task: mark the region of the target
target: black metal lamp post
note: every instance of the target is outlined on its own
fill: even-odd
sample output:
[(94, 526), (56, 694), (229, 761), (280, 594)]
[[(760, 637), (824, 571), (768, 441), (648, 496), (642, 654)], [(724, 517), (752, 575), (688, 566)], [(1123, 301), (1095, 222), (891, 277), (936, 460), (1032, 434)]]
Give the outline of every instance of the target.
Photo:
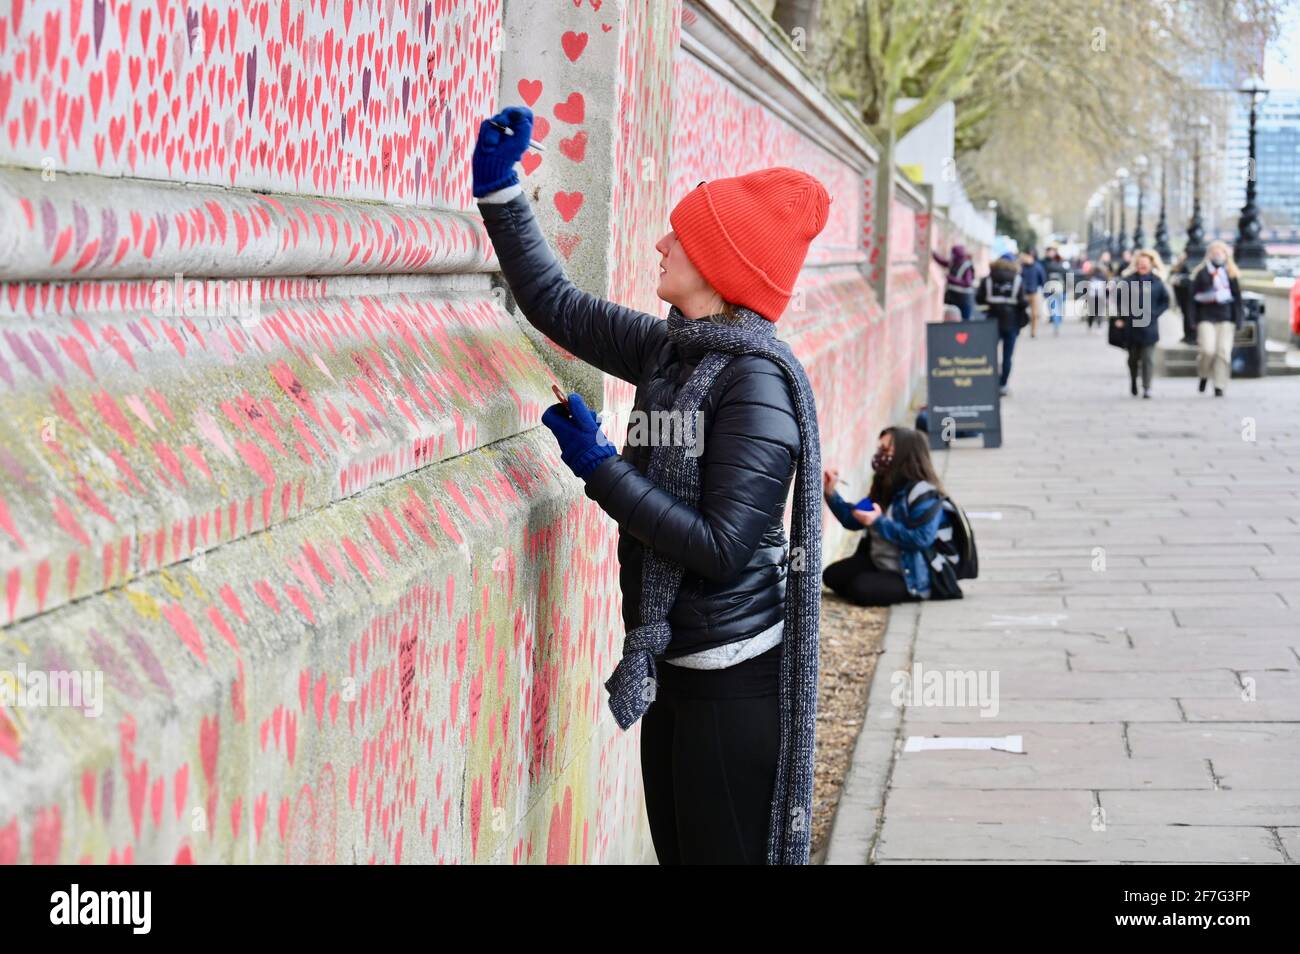
[(1202, 114), (1191, 123), (1194, 144), (1193, 165), (1192, 213), (1188, 225), (1185, 252), (1189, 266), (1193, 268), (1204, 258), (1206, 249), (1200, 203), (1201, 165), (1201, 142), (1210, 127), (1210, 121)]
[(1104, 218), (1106, 211), (1106, 197), (1104, 191), (1099, 189), (1090, 197), (1088, 205), (1088, 232), (1087, 257), (1091, 260), (1097, 259), (1104, 247), (1106, 239)]
[(1121, 258), (1124, 252), (1131, 250), (1127, 233), (1126, 214), (1127, 180), (1129, 174), (1127, 168), (1121, 167), (1116, 173), (1119, 184), (1119, 211), (1120, 217), (1119, 224), (1118, 253)]
[(1155, 234), (1155, 249), (1165, 263), (1169, 263), (1172, 256), (1172, 251), (1169, 245), (1168, 237), (1167, 212), (1167, 180), (1168, 166), (1167, 157), (1162, 157), (1161, 168), (1160, 211)]
[(1145, 173), (1148, 163), (1146, 156), (1140, 154), (1135, 161), (1137, 171), (1136, 175), (1137, 195), (1136, 220), (1132, 238), (1134, 251), (1145, 248), (1145, 234), (1143, 228), (1143, 213), (1144, 183)]
[(1096, 246), (1091, 257), (1095, 259), (1099, 258), (1101, 253), (1107, 250), (1109, 245), (1109, 224), (1107, 217), (1109, 211), (1107, 194), (1104, 187), (1098, 191), (1097, 198), (1098, 202), (1095, 214), (1097, 232), (1096, 237)]
[(1118, 210), (1119, 198), (1117, 188), (1117, 180), (1112, 180), (1108, 204), (1109, 218), (1107, 233), (1107, 249), (1113, 262), (1118, 260), (1120, 253), (1118, 222)]
[(1262, 270), (1266, 267), (1266, 250), (1260, 238), (1261, 229), (1256, 201), (1256, 172), (1257, 166), (1256, 135), (1257, 108), (1267, 96), (1268, 91), (1257, 78), (1252, 77), (1239, 92), (1247, 94), (1250, 100), (1248, 148), (1248, 161), (1245, 202), (1239, 220), (1234, 256), (1240, 268)]

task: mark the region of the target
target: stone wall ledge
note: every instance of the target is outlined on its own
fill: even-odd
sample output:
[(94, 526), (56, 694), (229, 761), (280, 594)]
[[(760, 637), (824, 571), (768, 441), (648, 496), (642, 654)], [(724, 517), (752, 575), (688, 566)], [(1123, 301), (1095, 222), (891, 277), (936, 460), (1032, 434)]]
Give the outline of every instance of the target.
[(239, 189), (61, 172), (48, 179), (36, 170), (0, 166), (0, 279), (57, 280), (113, 278), (171, 278), (177, 271), (197, 277), (254, 277), (297, 275), (480, 272), (496, 270), (495, 256), (480, 217), (470, 212), (301, 195), (273, 194)]

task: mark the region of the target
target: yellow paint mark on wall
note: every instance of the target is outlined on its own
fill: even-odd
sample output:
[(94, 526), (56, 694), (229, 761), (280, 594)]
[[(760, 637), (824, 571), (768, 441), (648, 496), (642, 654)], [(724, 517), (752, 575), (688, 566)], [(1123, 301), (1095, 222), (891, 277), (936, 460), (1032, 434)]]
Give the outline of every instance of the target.
[(10, 636), (0, 630), (0, 642), (12, 647), (25, 656), (31, 656), (31, 651), (30, 644), (21, 639)]
[(184, 593), (183, 589), (172, 573), (164, 569), (159, 572), (160, 581), (163, 587), (171, 597), (178, 600), (183, 598)]
[[(21, 742), (22, 736), (27, 727), (25, 716), (21, 704), (12, 706), (0, 706), (0, 733), (7, 733), (13, 741), (12, 747), (17, 747)], [(20, 686), (16, 674), (7, 670), (0, 670), (0, 686), (4, 687), (0, 695), (11, 700), (16, 700), (25, 688)], [(6, 748), (6, 744), (0, 741), (0, 752)]]
[(155, 599), (145, 593), (124, 589), (124, 594), (138, 614), (151, 621), (156, 621), (161, 618), (160, 609)]

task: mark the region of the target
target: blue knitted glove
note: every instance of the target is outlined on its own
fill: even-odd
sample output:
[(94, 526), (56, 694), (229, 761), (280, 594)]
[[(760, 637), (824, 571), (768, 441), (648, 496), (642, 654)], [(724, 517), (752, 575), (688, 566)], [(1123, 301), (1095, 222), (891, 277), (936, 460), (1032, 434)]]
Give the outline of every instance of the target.
[(509, 135), (491, 125), (488, 120), (482, 121), (472, 157), (473, 195), (477, 198), (519, 182), (514, 166), (528, 149), (533, 125), (533, 113), (528, 107), (512, 106), (496, 114), (492, 119), (512, 129), (515, 135)]
[(549, 407), (540, 419), (555, 435), (560, 446), (562, 459), (580, 479), (586, 481), (604, 460), (617, 454), (616, 449), (600, 428), (599, 422), (578, 393), (570, 393), (568, 412), (562, 404), (557, 403)]

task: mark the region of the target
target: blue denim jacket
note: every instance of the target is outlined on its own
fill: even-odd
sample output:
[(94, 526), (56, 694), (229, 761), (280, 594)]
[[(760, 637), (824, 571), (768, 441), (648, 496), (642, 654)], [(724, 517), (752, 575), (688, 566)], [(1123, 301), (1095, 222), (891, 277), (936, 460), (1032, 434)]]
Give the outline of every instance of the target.
[[(941, 498), (932, 485), (925, 481), (918, 481), (900, 488), (875, 525), (882, 537), (896, 545), (900, 552), (900, 564), (906, 586), (910, 594), (920, 599), (929, 599), (931, 584), (926, 552), (935, 544), (939, 530), (946, 518)], [(853, 515), (853, 504), (843, 499), (836, 491), (827, 500), (830, 508), (845, 529), (861, 531), (867, 529)]]

